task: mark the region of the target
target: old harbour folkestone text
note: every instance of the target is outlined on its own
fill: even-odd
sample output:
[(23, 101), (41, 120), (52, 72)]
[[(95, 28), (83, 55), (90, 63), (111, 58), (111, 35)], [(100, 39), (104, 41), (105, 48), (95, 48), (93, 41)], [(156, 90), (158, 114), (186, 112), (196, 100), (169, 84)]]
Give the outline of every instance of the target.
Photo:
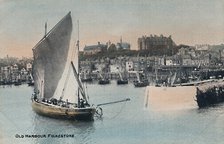
[(15, 138), (74, 138), (74, 134), (17, 134), (16, 133)]

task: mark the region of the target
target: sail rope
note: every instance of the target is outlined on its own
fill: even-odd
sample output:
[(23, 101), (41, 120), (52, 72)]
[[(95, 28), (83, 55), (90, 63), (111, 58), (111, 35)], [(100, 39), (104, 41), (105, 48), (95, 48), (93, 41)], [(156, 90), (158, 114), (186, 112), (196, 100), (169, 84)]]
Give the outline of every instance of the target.
[(95, 116), (95, 117), (100, 118), (102, 118), (103, 114), (103, 109), (100, 107), (98, 106), (94, 109), (96, 109)]
[[(68, 72), (69, 73), (67, 73), (65, 82), (63, 87), (62, 92), (60, 99), (62, 99), (63, 98), (68, 84), (69, 78), (71, 71), (71, 67), (69, 64), (68, 69), (69, 67)], [(74, 51), (76, 50), (72, 49), (72, 54), (68, 60), (69, 61), (71, 61), (72, 60), (74, 56)]]
[(65, 97), (64, 96), (64, 94), (68, 84), (69, 78), (71, 71), (71, 66), (69, 66), (68, 74), (67, 74), (66, 78), (62, 92), (61, 98)]
[(101, 118), (103, 114), (103, 111), (101, 107), (100, 106), (111, 104), (122, 102), (125, 102), (123, 104), (117, 113), (111, 117), (107, 118), (110, 119), (114, 119), (121, 114), (121, 113), (124, 109), (126, 105), (127, 101), (131, 100), (128, 98), (127, 99), (119, 101), (111, 102), (102, 104), (98, 104), (96, 108), (96, 115), (95, 116), (99, 118)]
[(80, 78), (79, 80), (78, 74), (72, 61), (71, 60), (72, 69), (73, 67), (73, 72), (79, 87), (78, 87), (84, 99), (87, 101), (85, 92), (82, 84)]
[(89, 101), (89, 96), (87, 86), (87, 84), (85, 84), (85, 90), (88, 101)]
[[(62, 99), (64, 96), (66, 89), (68, 85), (69, 77), (71, 73), (71, 65), (69, 64), (68, 68), (69, 68), (67, 73), (65, 82), (63, 87), (62, 92), (60, 99)], [(75, 57), (76, 52), (75, 49), (72, 49), (71, 55), (68, 59), (69, 62), (73, 60), (72, 59), (76, 58)], [(73, 47), (77, 46), (76, 45), (76, 43), (74, 43)]]
[(120, 115), (125, 108), (126, 106), (127, 101), (125, 101), (122, 105), (119, 111), (113, 116), (108, 119), (114, 119)]

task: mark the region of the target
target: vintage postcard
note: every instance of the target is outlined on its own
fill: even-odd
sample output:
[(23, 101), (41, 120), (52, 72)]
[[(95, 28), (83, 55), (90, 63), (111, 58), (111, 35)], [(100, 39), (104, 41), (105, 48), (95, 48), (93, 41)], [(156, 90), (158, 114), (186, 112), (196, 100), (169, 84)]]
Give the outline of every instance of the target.
[(77, 0), (0, 0), (0, 144), (53, 144), (134, 144), (138, 143), (145, 144), (222, 144), (224, 140), (223, 136), (224, 130), (223, 122), (224, 116), (224, 0)]

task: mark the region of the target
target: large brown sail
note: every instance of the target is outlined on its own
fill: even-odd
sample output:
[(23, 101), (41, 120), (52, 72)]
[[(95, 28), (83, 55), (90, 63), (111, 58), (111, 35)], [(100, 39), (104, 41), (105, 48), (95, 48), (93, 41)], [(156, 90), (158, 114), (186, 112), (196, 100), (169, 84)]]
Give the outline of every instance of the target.
[(69, 12), (66, 16), (53, 27), (37, 44), (33, 49), (34, 60), (33, 71), (33, 75), (35, 83), (34, 84), (34, 88), (35, 92), (39, 92), (42, 97), (47, 98), (51, 98), (54, 94), (55, 91), (57, 87), (57, 85), (63, 73), (65, 66), (67, 60), (70, 42), (72, 29), (72, 24), (71, 13)]

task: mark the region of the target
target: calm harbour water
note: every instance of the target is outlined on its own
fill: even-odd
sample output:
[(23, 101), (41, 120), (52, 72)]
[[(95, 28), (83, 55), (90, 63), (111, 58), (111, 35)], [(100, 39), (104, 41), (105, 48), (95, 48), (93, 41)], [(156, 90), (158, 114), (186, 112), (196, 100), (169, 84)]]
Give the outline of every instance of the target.
[[(139, 143), (146, 144), (150, 143), (157, 144), (220, 144), (224, 143), (224, 105), (221, 105), (207, 109), (203, 109), (199, 110), (196, 106), (194, 107), (186, 108), (175, 110), (158, 111), (151, 108), (145, 108), (145, 88), (134, 88), (133, 84), (130, 84), (122, 86), (117, 86), (114, 80), (111, 85), (88, 84), (88, 92), (90, 95), (90, 101), (95, 104), (96, 104), (129, 98), (132, 100), (128, 102), (104, 106), (102, 106), (103, 110), (103, 118), (101, 119), (95, 118), (95, 121), (91, 122), (79, 122), (63, 120), (53, 119), (37, 115), (36, 113), (32, 111), (31, 102), (30, 98), (33, 90), (26, 85), (6, 87), (0, 87), (0, 143), (35, 144), (49, 143), (60, 144), (68, 143), (81, 144), (134, 144)], [(26, 134), (30, 135), (35, 134), (48, 136), (48, 134), (54, 135), (65, 134), (74, 135), (74, 137), (62, 138), (15, 138), (17, 134), (21, 136)], [(192, 98), (192, 103), (196, 103), (195, 102)]]

